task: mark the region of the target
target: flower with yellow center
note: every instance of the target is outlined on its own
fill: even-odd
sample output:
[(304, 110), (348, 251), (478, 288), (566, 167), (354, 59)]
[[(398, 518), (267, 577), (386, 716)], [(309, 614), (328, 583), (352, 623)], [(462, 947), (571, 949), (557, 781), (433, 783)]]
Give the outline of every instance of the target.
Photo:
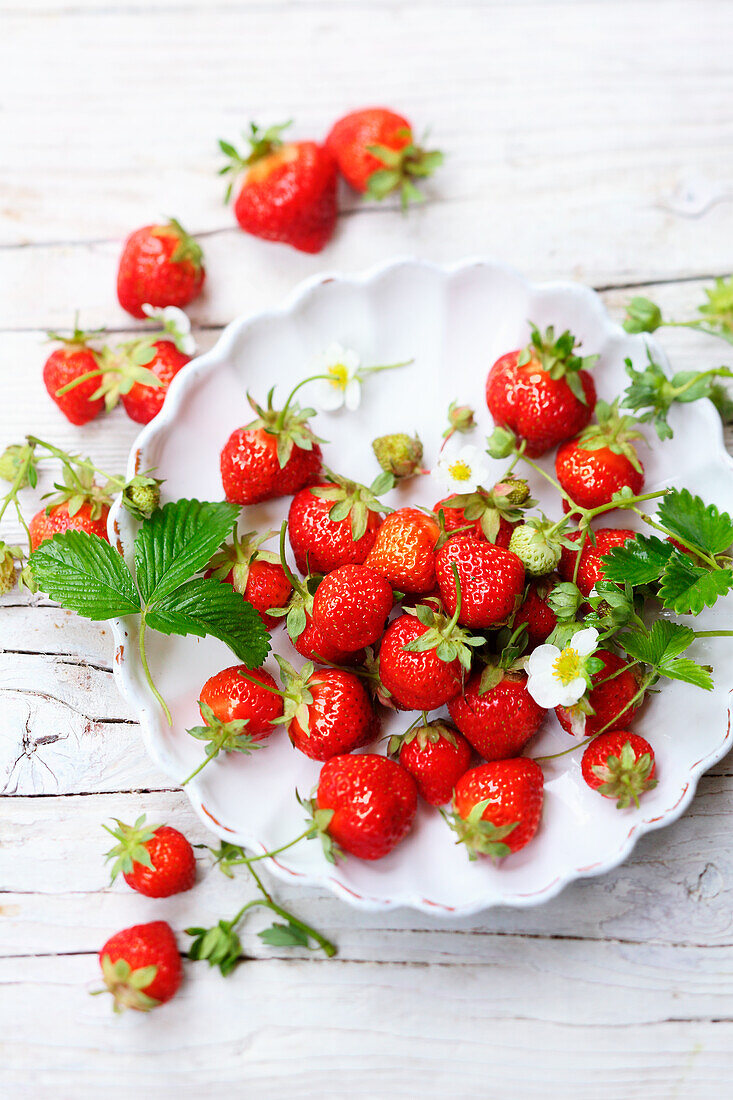
[(528, 692), (540, 706), (549, 709), (557, 706), (572, 707), (583, 697), (590, 684), (591, 669), (588, 662), (597, 648), (598, 632), (595, 628), (586, 628), (576, 633), (569, 644), (562, 649), (552, 644), (541, 645), (532, 652), (527, 663)]
[(465, 445), (458, 450), (446, 448), (440, 455), (433, 473), (448, 489), (451, 493), (460, 494), (473, 493), (488, 476), (490, 469), (488, 457), (478, 446)]
[(316, 358), (313, 365), (315, 374), (326, 376), (319, 379), (315, 396), (315, 403), (322, 412), (333, 412), (343, 407), (351, 411), (357, 409), (361, 400), (360, 358), (357, 352), (334, 342), (327, 349), (324, 353)]

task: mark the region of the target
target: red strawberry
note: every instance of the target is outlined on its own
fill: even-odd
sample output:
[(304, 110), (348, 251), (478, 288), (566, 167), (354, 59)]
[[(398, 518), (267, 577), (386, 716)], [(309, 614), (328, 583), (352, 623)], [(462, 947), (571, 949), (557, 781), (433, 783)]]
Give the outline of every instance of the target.
[(527, 650), (531, 650), (544, 643), (557, 625), (556, 615), (547, 602), (549, 596), (559, 579), (554, 573), (532, 581), (527, 587), (523, 601), (514, 616), (512, 623), (513, 630), (526, 622)]
[(326, 140), (326, 147), (335, 159), (343, 176), (353, 188), (378, 200), (399, 189), (404, 207), (411, 200), (420, 201), (423, 197), (415, 186), (414, 180), (428, 176), (443, 162), (442, 152), (424, 150), (415, 144), (409, 122), (402, 116), (386, 108), (372, 107), (351, 112), (335, 123)]
[(596, 735), (605, 727), (612, 730), (629, 724), (634, 713), (641, 705), (642, 698), (635, 699), (639, 690), (639, 681), (637, 667), (623, 669), (628, 662), (612, 651), (600, 649), (593, 655), (603, 662), (603, 668), (591, 676), (592, 689), (572, 708), (556, 707), (555, 712), (562, 727), (568, 732), (582, 738)]
[(319, 479), (322, 453), (317, 438), (306, 421), (312, 410), (301, 410), (288, 399), (282, 411), (273, 409), (271, 390), (266, 408), (261, 407), (248, 395), (249, 402), (258, 418), (233, 432), (221, 452), (220, 463), (222, 480), (226, 499), (247, 506), (294, 493)]
[[(95, 350), (88, 343), (91, 335), (75, 327), (70, 338), (52, 332), (48, 333), (49, 339), (62, 342), (63, 346), (53, 351), (46, 361), (43, 370), (43, 379), (48, 393), (68, 420), (74, 425), (81, 426), (95, 418), (104, 408), (103, 396), (95, 396), (100, 384), (100, 361)], [(65, 393), (58, 392), (71, 383), (75, 385)]]
[(162, 407), (172, 379), (192, 358), (180, 351), (171, 340), (161, 339), (152, 343), (153, 358), (145, 362), (144, 367), (163, 383), (158, 386), (134, 382), (128, 391), (121, 393), (121, 399), (127, 414), (133, 421), (140, 423), (148, 423), (156, 416)]
[(288, 533), (298, 569), (302, 572), (328, 573), (342, 565), (363, 563), (372, 548), (382, 521), (380, 512), (385, 510), (374, 494), (374, 485), (371, 489), (327, 471), (325, 479), (296, 493), (291, 504), (288, 517)]
[[(593, 532), (594, 542), (588, 535), (582, 550), (576, 576), (576, 564), (577, 552), (563, 545), (558, 571), (564, 581), (575, 581), (582, 594), (587, 597), (595, 585), (605, 579), (600, 558), (614, 547), (623, 545), (629, 540), (635, 538), (636, 532), (621, 528), (602, 528)], [(575, 543), (580, 537), (579, 531), (565, 536)]]
[(313, 622), (310, 615), (306, 613), (306, 623), (302, 630), (296, 637), (291, 639), (294, 647), (301, 656), (319, 663), (336, 664), (359, 665), (364, 661), (365, 655), (363, 649), (355, 652), (345, 650), (325, 637), (318, 626)]
[(398, 708), (430, 711), (442, 706), (461, 691), (464, 671), (470, 667), (470, 645), (480, 644), (481, 639), (472, 639), (451, 620), (424, 604), (416, 608), (415, 614), (403, 614), (391, 622), (383, 637), (379, 653), (379, 673), (382, 684), (392, 697), (392, 701)]
[[(286, 124), (262, 131), (253, 124), (250, 137), (251, 151), (244, 157), (229, 143), (220, 141), (220, 148), (231, 162), (219, 174), (247, 172), (233, 210), (238, 223), (247, 232), (257, 237), (286, 243), (303, 252), (316, 253), (322, 250), (333, 234), (337, 218), (337, 173), (335, 161), (327, 150), (310, 140), (283, 144), (279, 137)], [(231, 183), (226, 193), (228, 201), (232, 187)]]
[(268, 629), (272, 629), (281, 622), (281, 618), (267, 614), (270, 609), (285, 607), (292, 593), (292, 586), (277, 555), (261, 548), (262, 544), (276, 532), (269, 532), (262, 536), (255, 536), (253, 531), (238, 537), (235, 531), (232, 543), (227, 543), (212, 559), (204, 576), (212, 576), (231, 585), (251, 603)]
[(199, 699), (202, 716), (207, 722), (205, 707), (209, 707), (217, 720), (223, 724), (247, 719), (246, 731), (253, 742), (263, 740), (271, 734), (277, 720), (283, 715), (283, 702), (274, 679), (267, 671), (261, 668), (250, 670), (244, 665), (236, 665), (224, 669), (207, 680), (201, 691)]
[(69, 500), (50, 508), (41, 510), (34, 515), (29, 524), (31, 546), (34, 550), (53, 535), (71, 530), (94, 534), (107, 541), (107, 518), (110, 508), (105, 504), (86, 501), (71, 514), (69, 509), (73, 506)]
[[(596, 407), (597, 424), (588, 426), (577, 438), (564, 443), (557, 452), (555, 465), (557, 478), (564, 490), (580, 508), (592, 509), (608, 503), (615, 494), (627, 486), (636, 495), (641, 492), (644, 482), (644, 470), (631, 440), (643, 438), (642, 434), (631, 426), (635, 423), (632, 417), (619, 415), (617, 401), (611, 406), (600, 400)], [(564, 499), (563, 504), (566, 511), (570, 508)]]
[(105, 828), (119, 843), (107, 853), (106, 859), (114, 859), (111, 875), (112, 882), (120, 872), (129, 886), (145, 896), (158, 898), (165, 897), (189, 890), (194, 885), (196, 870), (194, 852), (188, 840), (177, 829), (167, 826), (145, 826), (145, 815), (141, 815), (131, 827), (116, 819), (117, 829)]
[(517, 852), (533, 838), (539, 825), (543, 803), (544, 783), (542, 771), (535, 761), (522, 757), (509, 760), (498, 760), (478, 766), (465, 774), (457, 783), (453, 803), (455, 811), (451, 825), (468, 849), (470, 858), (483, 854), (498, 858)]
[(328, 839), (346, 852), (368, 861), (383, 858), (404, 838), (411, 828), (417, 808), (417, 787), (411, 775), (395, 762), (385, 757), (372, 754), (337, 755), (326, 761), (321, 771), (315, 801), (315, 812), (323, 823), (325, 816), (321, 811), (333, 811), (324, 827)]
[(487, 628), (505, 623), (514, 612), (522, 597), (525, 579), (524, 565), (515, 554), (490, 543), (463, 536), (456, 536), (445, 543), (436, 556), (435, 563), (437, 581), (446, 610), (451, 614), (455, 614), (457, 603), (457, 589), (453, 569), (457, 569), (460, 586), (461, 603), (458, 620), (461, 624), (473, 628)]
[(106, 987), (113, 994), (116, 1012), (126, 1008), (147, 1011), (168, 1001), (174, 996), (180, 986), (183, 976), (181, 959), (172, 930), (166, 921), (156, 921), (127, 928), (112, 936), (100, 950), (99, 959)]
[(154, 307), (185, 306), (201, 292), (205, 277), (202, 249), (174, 218), (164, 225), (149, 225), (136, 230), (126, 239), (120, 259), (117, 280), (117, 294), (120, 305), (135, 318), (145, 317), (142, 307), (145, 303)]
[(336, 755), (349, 753), (373, 741), (379, 733), (379, 722), (366, 689), (358, 676), (346, 670), (329, 668), (315, 670), (309, 662), (298, 673), (280, 657), (279, 662), (284, 678), (284, 712), (282, 720), (295, 747), (312, 759), (324, 761)]
[(415, 508), (401, 508), (387, 516), (380, 529), (373, 547), (364, 563), (381, 573), (393, 588), (401, 592), (423, 594), (431, 592), (435, 586), (435, 559), (434, 548), (440, 534), (440, 528), (434, 519)]
[(419, 723), (412, 726), (403, 736), (390, 738), (390, 753), (399, 752), (399, 762), (415, 779), (421, 797), (431, 805), (442, 806), (451, 800), (456, 783), (469, 767), (472, 755), (471, 746), (459, 732), (444, 721), (435, 720), (428, 723), (424, 714)]
[(617, 730), (597, 736), (587, 747), (582, 757), (582, 773), (587, 785), (607, 798), (614, 798), (618, 809), (628, 808), (632, 803), (639, 807), (639, 795), (657, 786), (655, 760), (653, 748), (644, 738), (624, 730)]
[(472, 674), (462, 694), (455, 697), (448, 704), (449, 713), (454, 723), (480, 755), (489, 761), (518, 756), (531, 738), (536, 734), (547, 712), (537, 704), (527, 690), (527, 677), (524, 672), (504, 670), (488, 666), (483, 672), (477, 671)]
[(486, 540), (504, 548), (508, 547), (513, 527), (522, 519), (523, 509), (537, 502), (530, 500), (529, 485), (525, 480), (509, 476), (488, 491), (481, 488), (470, 494), (454, 494), (439, 501), (432, 507), (436, 516), (443, 512), (443, 526), (448, 533), (457, 531)]
[(354, 651), (374, 643), (382, 634), (394, 601), (392, 588), (380, 573), (366, 565), (343, 565), (327, 575), (318, 587), (314, 597), (312, 615), (314, 624), (327, 640), (347, 651)]
[(489, 373), (486, 385), (486, 401), (495, 423), (512, 431), (526, 443), (526, 455), (536, 457), (579, 432), (589, 423), (596, 401), (595, 387), (587, 368), (593, 365), (598, 356), (582, 357), (575, 354), (576, 340), (567, 330), (556, 341), (553, 327), (548, 328), (544, 338), (533, 324), (531, 342), (524, 350), (509, 352), (496, 361)]

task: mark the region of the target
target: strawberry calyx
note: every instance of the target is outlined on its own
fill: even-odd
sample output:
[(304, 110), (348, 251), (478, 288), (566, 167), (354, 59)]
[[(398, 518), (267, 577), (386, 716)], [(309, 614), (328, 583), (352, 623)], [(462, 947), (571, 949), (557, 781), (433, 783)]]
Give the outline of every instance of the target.
[(69, 462), (63, 461), (64, 481), (54, 483), (55, 493), (45, 493), (42, 499), (47, 500), (46, 514), (59, 505), (66, 504), (69, 516), (74, 517), (86, 503), (90, 506), (90, 519), (95, 520), (101, 519), (105, 508), (111, 507), (113, 500), (112, 493), (118, 490), (119, 486), (111, 481), (101, 486), (94, 481), (94, 469), (86, 466), (72, 466)]
[(194, 270), (196, 274), (200, 273), (203, 260), (203, 250), (196, 240), (186, 231), (178, 220), (171, 217), (166, 225), (153, 227), (152, 233), (156, 236), (172, 236), (176, 238), (176, 246), (170, 257), (170, 262), (182, 264), (189, 263)]
[(456, 843), (463, 843), (468, 850), (469, 859), (474, 860), (480, 855), (486, 855), (495, 860), (502, 858), (510, 854), (511, 849), (503, 840), (517, 827), (518, 822), (497, 826), (483, 818), (483, 814), (493, 800), (489, 798), (478, 802), (472, 807), (466, 819), (456, 812), (449, 814), (443, 813), (445, 820), (458, 837)]
[(292, 591), (287, 605), (281, 608), (268, 608), (268, 615), (279, 618), (285, 616), (285, 626), (291, 641), (295, 642), (305, 629), (309, 618), (312, 613), (314, 596), (322, 579), (321, 575), (308, 573), (302, 582), (292, 571), (287, 561), (285, 545), (287, 526), (287, 521), (283, 521), (280, 532), (279, 553), (279, 560), (285, 574), (292, 587)]
[(114, 860), (110, 874), (110, 882), (114, 882), (119, 873), (130, 874), (133, 870), (133, 864), (138, 863), (151, 870), (155, 869), (146, 845), (154, 838), (158, 825), (150, 826), (145, 824), (147, 816), (143, 813), (132, 826), (123, 823), (115, 817), (117, 828), (113, 829), (106, 825), (102, 827), (119, 842), (105, 854), (105, 861)]
[(128, 1009), (146, 1012), (162, 1003), (144, 992), (157, 977), (158, 966), (151, 965), (132, 970), (129, 963), (123, 958), (118, 959), (113, 963), (109, 955), (104, 955), (101, 961), (102, 974), (106, 989), (111, 993), (114, 999), (114, 1011), (119, 1012)]
[(460, 405), (455, 400), (450, 402), (447, 415), (448, 425), (441, 435), (444, 440), (443, 446), (457, 432), (461, 434), (469, 434), (476, 426), (475, 413), (474, 409), (466, 405)]
[(330, 483), (329, 487), (315, 486), (310, 489), (311, 493), (318, 498), (332, 503), (328, 515), (333, 522), (341, 522), (350, 516), (351, 534), (356, 543), (366, 533), (369, 513), (384, 514), (394, 511), (378, 499), (379, 495), (392, 489), (395, 483), (395, 477), (384, 470), (368, 487), (362, 484), (345, 478), (326, 468), (324, 468), (324, 479)]
[(218, 580), (223, 581), (232, 573), (232, 585), (235, 591), (244, 595), (252, 563), (256, 560), (273, 564), (280, 564), (280, 557), (271, 551), (261, 549), (262, 545), (278, 533), (274, 529), (261, 534), (253, 531), (239, 535), (235, 524), (231, 542), (225, 542), (211, 559), (207, 568), (211, 576)]
[(329, 826), (334, 815), (334, 810), (319, 807), (314, 793), (308, 798), (303, 798), (296, 789), (296, 800), (306, 812), (306, 822), (308, 829), (305, 835), (308, 839), (316, 837), (320, 840), (325, 858), (331, 863), (335, 864), (338, 860), (346, 858), (346, 854), (343, 850), (333, 839), (328, 831)]
[(236, 177), (257, 163), (281, 148), (283, 144), (281, 134), (292, 125), (292, 119), (282, 124), (276, 124), (264, 129), (250, 122), (250, 132), (242, 135), (250, 150), (243, 155), (229, 142), (219, 139), (219, 149), (229, 161), (218, 172), (219, 176), (231, 175), (225, 194), (225, 203), (229, 202)]
[(641, 794), (656, 787), (658, 780), (649, 777), (654, 765), (652, 756), (646, 752), (637, 758), (631, 743), (626, 740), (618, 756), (612, 754), (608, 756), (603, 764), (593, 765), (591, 770), (596, 777), (602, 781), (597, 790), (606, 797), (617, 799), (616, 806), (619, 810), (627, 808), (633, 803), (638, 807)]
[(402, 735), (391, 735), (388, 744), (388, 755), (397, 755), (402, 747), (417, 740), (420, 750), (424, 751), (429, 744), (436, 744), (443, 739), (457, 748), (454, 728), (442, 719), (428, 720), (427, 712), (423, 712)]
[(517, 680), (525, 668), (526, 659), (523, 655), (527, 642), (526, 624), (522, 623), (515, 629), (504, 628), (498, 635), (499, 641), (504, 643), (498, 654), (488, 656), (484, 658), (484, 665), (479, 684), (479, 696), (484, 695), (498, 685), (505, 678)]
[(68, 333), (64, 333), (52, 330), (48, 330), (46, 334), (47, 340), (50, 342), (60, 343), (68, 347), (89, 349), (96, 357), (97, 353), (96, 349), (90, 347), (90, 342), (100, 335), (105, 330), (101, 329), (84, 330), (79, 327), (78, 322), (78, 311), (75, 316), (73, 329)]
[(22, 547), (16, 545), (10, 546), (0, 539), (0, 596), (9, 592), (14, 588), (16, 581), (16, 564), (22, 561), (24, 554)]
[(293, 400), (294, 393), (311, 378), (299, 382), (291, 392), (281, 411), (273, 408), (274, 386), (268, 391), (266, 407), (260, 406), (248, 392), (247, 396), (248, 402), (257, 415), (256, 419), (247, 424), (245, 428), (253, 430), (262, 429), (268, 434), (276, 437), (278, 462), (281, 468), (285, 466), (291, 456), (294, 446), (309, 452), (316, 443), (325, 442), (313, 432), (307, 420), (317, 414), (313, 408), (302, 409)]
[(498, 536), (502, 519), (510, 523), (517, 523), (521, 521), (524, 511), (536, 505), (537, 501), (531, 498), (529, 485), (526, 480), (509, 475), (488, 490), (479, 488), (473, 493), (453, 495), (442, 502), (439, 510), (462, 510), (468, 525), (480, 522), (482, 532), (488, 541), (494, 543)]
[(408, 652), (425, 652), (433, 649), (441, 661), (451, 663), (457, 659), (466, 672), (470, 671), (472, 658), (471, 649), (482, 645), (486, 642), (483, 637), (471, 634), (457, 624), (461, 609), (461, 588), (457, 568), (454, 563), (452, 567), (456, 586), (456, 609), (452, 617), (448, 618), (438, 607), (432, 606), (426, 601), (417, 605), (414, 609), (406, 609), (406, 613), (415, 616), (423, 626), (427, 628), (425, 632), (405, 645), (404, 650)]
[(565, 379), (574, 396), (583, 404), (588, 404), (579, 375), (579, 371), (591, 369), (599, 359), (598, 354), (582, 357), (576, 354), (575, 349), (580, 346), (575, 336), (568, 330), (556, 337), (554, 326), (550, 325), (543, 335), (535, 324), (530, 322), (531, 334), (530, 342), (520, 353), (517, 361), (519, 366), (534, 363), (543, 370), (554, 380)]
[(206, 743), (204, 760), (180, 785), (184, 786), (220, 753), (242, 752), (247, 755), (260, 748), (261, 744), (245, 732), (250, 719), (236, 719), (225, 722), (218, 719), (211, 707), (200, 699), (198, 704), (205, 722), (204, 726), (194, 726), (186, 732), (195, 739)]
[(282, 724), (288, 726), (295, 718), (306, 735), (310, 735), (310, 722), (309, 707), (313, 702), (313, 696), (309, 686), (315, 670), (314, 662), (306, 661), (299, 672), (279, 654), (275, 654), (283, 679), (283, 690), (278, 692), (283, 700), (284, 708), (283, 715), (274, 720), (274, 724)]
[(644, 438), (643, 434), (633, 426), (638, 422), (632, 416), (619, 414), (619, 403), (617, 399), (610, 404), (602, 400), (598, 400), (595, 411), (598, 423), (587, 426), (576, 438), (575, 442), (582, 450), (591, 451), (606, 448), (618, 455), (622, 455), (628, 459), (636, 471), (641, 474), (643, 470), (632, 441)]
[(423, 202), (425, 197), (415, 184), (414, 180), (428, 178), (443, 163), (444, 155), (440, 150), (428, 150), (414, 141), (410, 128), (403, 128), (395, 135), (409, 140), (400, 150), (381, 144), (367, 145), (367, 152), (377, 159), (384, 167), (374, 171), (367, 180), (366, 194), (371, 198), (380, 201), (395, 192), (399, 191), (402, 209), (406, 210), (410, 202)]

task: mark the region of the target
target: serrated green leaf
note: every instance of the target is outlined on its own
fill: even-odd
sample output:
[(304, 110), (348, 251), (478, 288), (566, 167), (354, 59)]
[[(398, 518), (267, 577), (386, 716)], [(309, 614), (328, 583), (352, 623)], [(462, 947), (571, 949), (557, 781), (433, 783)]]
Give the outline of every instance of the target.
[(672, 491), (661, 500), (658, 507), (658, 517), (661, 524), (681, 539), (711, 555), (721, 554), (733, 544), (733, 522), (727, 513), (719, 511), (714, 504), (707, 505), (699, 496), (694, 496), (686, 489)]
[(655, 622), (649, 631), (636, 630), (619, 636), (621, 643), (629, 655), (649, 665), (659, 675), (689, 683), (707, 690), (712, 690), (713, 682), (709, 670), (690, 659), (680, 657), (695, 639), (695, 632), (689, 627), (682, 624), (660, 619)]
[(666, 608), (673, 610), (678, 614), (700, 614), (705, 606), (712, 607), (719, 597), (726, 595), (733, 586), (733, 572), (729, 569), (712, 570), (702, 565), (697, 565), (687, 555), (677, 552), (670, 560), (663, 574), (659, 591), (659, 596)]
[(653, 583), (660, 577), (671, 556), (678, 553), (672, 544), (654, 536), (638, 535), (633, 539), (628, 541), (622, 546), (617, 546), (603, 555), (601, 559), (605, 578), (616, 583), (637, 586)]
[(224, 502), (213, 503), (182, 499), (166, 504), (155, 512), (140, 528), (135, 540), (135, 562), (137, 583), (145, 603), (152, 605), (166, 598), (195, 573), (204, 568), (236, 522), (239, 512), (239, 506)]
[(56, 534), (51, 540), (46, 541), (31, 555), (30, 564), (34, 578), (39, 588), (58, 603), (95, 621), (134, 614), (140, 612), (140, 598), (132, 576), (122, 556), (106, 541), (95, 534), (77, 531)]
[(301, 929), (291, 923), (285, 924), (275, 921), (271, 926), (258, 933), (259, 938), (268, 945), (276, 947), (288, 946), (309, 947), (309, 940), (307, 934)]

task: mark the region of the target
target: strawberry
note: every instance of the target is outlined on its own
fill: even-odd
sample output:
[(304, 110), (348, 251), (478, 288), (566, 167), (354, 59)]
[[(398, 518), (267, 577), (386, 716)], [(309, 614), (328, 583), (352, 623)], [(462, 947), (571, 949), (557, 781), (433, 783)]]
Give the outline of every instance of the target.
[(105, 504), (100, 505), (86, 501), (74, 510), (71, 501), (58, 504), (48, 509), (42, 509), (34, 515), (29, 524), (31, 547), (33, 551), (45, 541), (52, 538), (55, 534), (73, 530), (95, 535), (109, 542), (107, 534), (107, 518), (110, 508)]
[(351, 564), (342, 566), (328, 574), (319, 585), (314, 597), (312, 615), (314, 624), (327, 640), (345, 650), (352, 652), (374, 643), (382, 634), (394, 601), (392, 588), (380, 573), (366, 565)]
[(416, 508), (401, 508), (387, 516), (380, 529), (372, 549), (365, 560), (365, 564), (378, 571), (397, 590), (408, 593), (424, 594), (432, 591), (435, 586), (435, 559), (434, 548), (440, 534), (440, 527), (436, 521)]
[[(576, 575), (576, 560), (579, 554), (565, 545), (562, 549), (558, 570), (563, 580), (575, 582), (583, 595), (587, 597), (595, 585), (604, 579), (604, 575), (601, 560), (602, 556), (614, 547), (623, 545), (629, 540), (635, 538), (636, 532), (629, 529), (617, 528), (601, 528), (587, 535), (581, 553)], [(580, 532), (574, 532), (566, 537), (574, 543), (580, 538)]]
[[(557, 479), (564, 490), (580, 508), (592, 509), (609, 503), (615, 494), (627, 487), (635, 496), (641, 492), (644, 482), (644, 470), (631, 440), (644, 439), (641, 433), (633, 428), (634, 418), (619, 415), (617, 401), (612, 405), (599, 401), (596, 407), (597, 424), (590, 425), (574, 439), (563, 443), (557, 452), (555, 466)], [(570, 507), (565, 499), (563, 503), (566, 512)]]
[(278, 658), (284, 681), (284, 712), (280, 722), (287, 726), (288, 734), (295, 747), (312, 759), (324, 761), (334, 756), (352, 752), (374, 740), (379, 733), (379, 722), (366, 689), (358, 676), (349, 671), (332, 668), (314, 670), (313, 664), (307, 661), (298, 674), (283, 658)]
[(129, 1008), (139, 1011), (148, 1011), (170, 1000), (179, 989), (183, 976), (181, 959), (172, 930), (167, 922), (156, 921), (123, 929), (111, 937), (100, 950), (99, 959), (106, 988), (113, 995), (116, 1012)]
[[(69, 338), (53, 332), (48, 333), (49, 339), (61, 342), (63, 346), (53, 351), (44, 364), (43, 379), (48, 393), (68, 420), (76, 426), (82, 426), (96, 417), (104, 408), (103, 396), (95, 396), (99, 383), (100, 362), (95, 351), (88, 343), (93, 334), (82, 331), (75, 325), (73, 332)], [(75, 384), (66, 392), (60, 392), (71, 383)]]
[(467, 848), (472, 859), (481, 854), (497, 859), (518, 851), (529, 843), (538, 829), (543, 805), (544, 783), (542, 771), (535, 761), (522, 757), (508, 760), (498, 760), (481, 765), (467, 772), (457, 783), (453, 802), (454, 812), (450, 825)]
[(188, 840), (177, 829), (167, 826), (147, 826), (143, 814), (132, 827), (116, 819), (117, 829), (105, 828), (119, 843), (107, 853), (106, 858), (114, 860), (111, 873), (112, 882), (121, 871), (128, 885), (138, 892), (149, 897), (166, 897), (189, 890), (194, 885), (196, 870), (194, 852)]
[(372, 450), (382, 470), (393, 477), (397, 481), (403, 482), (419, 474), (429, 473), (427, 469), (422, 468), (423, 456), (423, 445), (418, 436), (411, 436), (403, 432), (397, 432), (375, 438), (372, 442)]
[(402, 116), (384, 107), (370, 107), (349, 113), (334, 124), (326, 140), (326, 148), (334, 158), (342, 175), (354, 189), (380, 201), (392, 192), (400, 191), (403, 208), (411, 201), (420, 201), (424, 198), (414, 184), (414, 179), (428, 177), (442, 163), (443, 155), (437, 151), (427, 151), (415, 144), (410, 123)]
[(117, 294), (120, 305), (135, 318), (145, 317), (142, 307), (145, 303), (154, 307), (185, 306), (201, 292), (205, 278), (202, 249), (174, 218), (166, 224), (145, 226), (133, 232), (125, 242), (119, 263), (117, 279)]
[(486, 385), (486, 401), (495, 423), (512, 431), (526, 443), (525, 452), (528, 456), (537, 457), (564, 440), (576, 435), (589, 423), (596, 401), (595, 387), (588, 370), (597, 360), (597, 356), (581, 357), (575, 354), (576, 339), (568, 330), (556, 339), (553, 327), (548, 328), (543, 338), (536, 326), (532, 325), (531, 342), (525, 349), (508, 353), (499, 358), (490, 370)]
[(189, 362), (191, 357), (181, 352), (171, 340), (161, 339), (152, 343), (153, 358), (145, 362), (145, 367), (161, 382), (158, 386), (145, 384), (141, 382), (134, 382), (127, 392), (121, 392), (121, 399), (128, 416), (137, 423), (148, 423), (156, 416), (162, 407), (171, 382), (177, 373)]
[(643, 738), (623, 729), (602, 734), (594, 739), (585, 750), (582, 760), (582, 773), (587, 785), (607, 798), (614, 798), (618, 809), (628, 808), (632, 802), (639, 807), (639, 795), (657, 786), (655, 758), (652, 746)]
[(402, 735), (390, 739), (390, 754), (398, 753), (399, 764), (414, 777), (420, 795), (429, 805), (442, 806), (451, 800), (454, 788), (461, 776), (468, 770), (472, 756), (471, 747), (466, 739), (453, 727), (444, 721), (435, 720), (428, 722), (424, 713), (421, 718)]
[(557, 616), (548, 603), (548, 598), (558, 581), (557, 575), (551, 574), (534, 580), (527, 586), (523, 601), (513, 617), (512, 624), (514, 630), (522, 624), (526, 624), (527, 650), (531, 650), (544, 643), (557, 625)]
[(437, 517), (443, 513), (443, 526), (446, 532), (456, 532), (492, 542), (503, 548), (508, 547), (513, 528), (522, 519), (522, 510), (536, 503), (530, 499), (529, 485), (525, 480), (509, 476), (488, 491), (481, 488), (470, 494), (454, 494), (439, 501), (432, 508)]
[(404, 838), (411, 828), (417, 808), (417, 787), (412, 776), (393, 760), (375, 754), (333, 755), (323, 766), (319, 778), (314, 807), (328, 851), (333, 845), (361, 859), (376, 860), (384, 857)]
[(451, 719), (477, 752), (488, 761), (518, 756), (528, 742), (539, 730), (547, 711), (538, 705), (527, 690), (527, 675), (522, 671), (505, 670), (495, 666), (487, 666), (486, 670), (473, 672), (466, 685), (463, 693), (450, 700), (448, 708)]
[[(316, 253), (321, 251), (333, 235), (337, 218), (337, 168), (332, 156), (325, 148), (311, 141), (282, 143), (280, 136), (289, 123), (263, 130), (251, 124), (250, 150), (244, 157), (229, 143), (220, 141), (219, 146), (230, 162), (219, 174), (247, 172), (234, 205), (235, 216), (242, 229), (256, 237), (286, 243), (303, 252)], [(233, 187), (230, 183), (226, 196), (228, 202)]]
[(525, 573), (523, 564), (515, 554), (491, 543), (464, 536), (457, 536), (448, 540), (436, 555), (435, 562), (436, 576), (444, 605), (450, 614), (455, 614), (457, 606), (457, 590), (454, 570), (456, 568), (460, 585), (460, 606), (458, 610), (458, 623), (473, 628), (487, 628), (505, 623), (519, 604), (524, 589)]
[(603, 667), (591, 676), (592, 689), (572, 708), (556, 707), (555, 712), (562, 727), (568, 732), (582, 738), (596, 735), (605, 728), (613, 730), (628, 724), (634, 713), (641, 705), (642, 699), (638, 698), (639, 682), (637, 667), (624, 668), (629, 663), (611, 650), (599, 650), (593, 655), (603, 662)]
[(470, 646), (480, 645), (483, 640), (471, 637), (456, 625), (456, 616), (450, 619), (425, 604), (417, 606), (414, 614), (403, 614), (391, 622), (383, 637), (379, 653), (379, 675), (383, 686), (391, 695), (393, 704), (399, 708), (430, 711), (444, 705), (461, 691), (464, 672), (470, 668)]
[(267, 671), (261, 668), (250, 670), (243, 664), (228, 667), (208, 679), (201, 690), (199, 704), (202, 716), (207, 725), (211, 725), (209, 710), (219, 723), (226, 724), (243, 720), (247, 722), (246, 732), (252, 742), (262, 741), (272, 733), (276, 722), (283, 714), (283, 702), (274, 679)]
[(224, 545), (211, 560), (205, 575), (230, 584), (255, 608), (265, 626), (270, 630), (280, 623), (280, 618), (269, 614), (270, 609), (282, 608), (287, 604), (292, 592), (292, 586), (277, 555), (261, 548), (263, 543), (276, 533), (272, 531), (257, 537), (253, 531), (238, 537), (235, 529), (232, 542)]
[(288, 516), (288, 533), (298, 569), (303, 573), (310, 571), (328, 573), (342, 565), (351, 564), (363, 564), (374, 543), (382, 521), (380, 513), (387, 510), (375, 497), (375, 488), (388, 484), (379, 479), (369, 488), (326, 470), (326, 477), (317, 484), (301, 490), (293, 497)]
[(291, 402), (292, 393), (281, 411), (272, 407), (273, 389), (268, 395), (266, 408), (260, 407), (248, 394), (248, 400), (258, 418), (233, 432), (221, 452), (220, 463), (224, 492), (228, 500), (245, 506), (295, 493), (318, 480), (321, 466), (321, 451), (318, 440), (307, 423), (308, 417), (315, 414), (311, 408), (302, 410)]

